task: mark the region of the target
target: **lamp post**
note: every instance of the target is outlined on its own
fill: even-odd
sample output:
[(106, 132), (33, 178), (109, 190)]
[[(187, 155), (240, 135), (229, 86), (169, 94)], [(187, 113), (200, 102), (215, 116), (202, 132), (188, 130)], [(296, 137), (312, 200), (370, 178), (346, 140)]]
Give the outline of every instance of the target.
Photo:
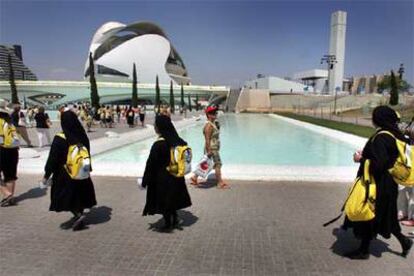
[[(321, 59), (321, 64), (326, 63), (328, 66), (328, 92), (330, 92), (329, 89), (331, 78), (330, 79), (331, 71), (334, 67), (335, 66), (333, 65), (337, 63), (336, 56), (334, 55), (324, 55)], [(334, 112), (336, 115), (336, 106), (337, 94), (337, 90), (335, 87), (334, 106)]]
[(405, 71), (403, 62), (402, 64), (401, 62), (400, 67), (398, 71), (400, 80), (402, 80), (403, 74)]

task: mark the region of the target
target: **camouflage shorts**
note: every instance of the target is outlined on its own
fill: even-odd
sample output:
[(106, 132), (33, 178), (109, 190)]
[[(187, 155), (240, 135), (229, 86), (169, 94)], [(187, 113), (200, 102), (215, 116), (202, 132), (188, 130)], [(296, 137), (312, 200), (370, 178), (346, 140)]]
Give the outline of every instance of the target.
[(211, 158), (213, 159), (214, 164), (214, 168), (218, 167), (219, 168), (223, 167), (222, 166), (222, 163), (219, 152), (218, 150), (211, 150), (212, 154)]

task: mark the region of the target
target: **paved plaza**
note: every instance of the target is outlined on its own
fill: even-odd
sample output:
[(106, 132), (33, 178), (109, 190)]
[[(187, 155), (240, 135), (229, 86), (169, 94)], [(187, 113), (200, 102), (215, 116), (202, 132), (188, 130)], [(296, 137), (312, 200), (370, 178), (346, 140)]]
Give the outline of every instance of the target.
[[(18, 206), (0, 208), (0, 275), (7, 275), (406, 275), (411, 275), (414, 270), (414, 253), (406, 259), (399, 256), (400, 248), (396, 239), (385, 240), (380, 239), (373, 242), (371, 258), (367, 261), (354, 261), (341, 257), (340, 253), (354, 248), (357, 244), (350, 233), (338, 231), (339, 222), (326, 228), (320, 225), (336, 215), (347, 190), (346, 184), (334, 183), (268, 182), (250, 182), (230, 181), (231, 190), (220, 190), (211, 185), (201, 189), (189, 187), (193, 206), (178, 213), (182, 219), (181, 229), (177, 229), (170, 233), (161, 233), (156, 230), (162, 223), (161, 216), (142, 217), (141, 213), (145, 202), (145, 191), (138, 189), (135, 178), (93, 177), (97, 195), (98, 204), (87, 216), (88, 229), (78, 232), (60, 229), (60, 225), (70, 218), (70, 213), (48, 213), (49, 191), (39, 190), (36, 185), (41, 175), (21, 175), (17, 185)], [(414, 229), (404, 228), (404, 234)], [(338, 235), (342, 237), (340, 243), (337, 239)]]

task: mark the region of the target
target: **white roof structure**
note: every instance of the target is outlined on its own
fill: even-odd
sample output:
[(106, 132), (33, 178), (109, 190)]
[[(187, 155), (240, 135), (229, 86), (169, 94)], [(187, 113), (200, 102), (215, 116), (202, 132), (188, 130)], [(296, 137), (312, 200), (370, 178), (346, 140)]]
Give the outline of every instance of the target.
[(293, 74), (293, 79), (299, 80), (308, 79), (329, 78), (328, 77), (328, 72), (327, 70), (319, 69), (313, 69), (311, 70), (303, 71)]
[[(94, 35), (90, 45), (89, 50), (94, 60), (97, 80), (124, 81), (132, 79), (133, 65), (135, 62), (137, 73), (137, 78), (140, 83), (154, 83), (157, 75), (160, 83), (168, 84), (171, 80), (176, 84), (189, 84), (191, 79), (188, 77), (186, 68), (181, 58), (170, 42), (162, 29), (153, 23), (147, 22), (138, 22), (127, 25), (119, 22), (108, 22), (101, 26)], [(85, 78), (89, 76), (89, 59), (87, 57), (84, 74)]]

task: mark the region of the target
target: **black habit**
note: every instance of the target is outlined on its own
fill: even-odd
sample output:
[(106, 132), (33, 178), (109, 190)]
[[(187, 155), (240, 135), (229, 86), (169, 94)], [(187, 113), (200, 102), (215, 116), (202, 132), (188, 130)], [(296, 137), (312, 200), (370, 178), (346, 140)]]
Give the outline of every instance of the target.
[(83, 180), (72, 180), (64, 168), (66, 161), (69, 145), (66, 140), (59, 136), (55, 136), (53, 141), (45, 168), (45, 178), (49, 178), (51, 174), (53, 174), (52, 178), (51, 195), (51, 202), (49, 210), (58, 212), (63, 211), (80, 211), (86, 208), (90, 208), (97, 205), (93, 183), (90, 178)]
[(142, 186), (147, 188), (146, 204), (142, 215), (148, 215), (172, 213), (177, 210), (189, 207), (192, 203), (186, 186), (184, 177), (176, 177), (171, 175), (166, 169), (170, 161), (170, 151), (169, 146), (165, 140), (158, 140), (153, 144), (147, 161), (143, 179)]

